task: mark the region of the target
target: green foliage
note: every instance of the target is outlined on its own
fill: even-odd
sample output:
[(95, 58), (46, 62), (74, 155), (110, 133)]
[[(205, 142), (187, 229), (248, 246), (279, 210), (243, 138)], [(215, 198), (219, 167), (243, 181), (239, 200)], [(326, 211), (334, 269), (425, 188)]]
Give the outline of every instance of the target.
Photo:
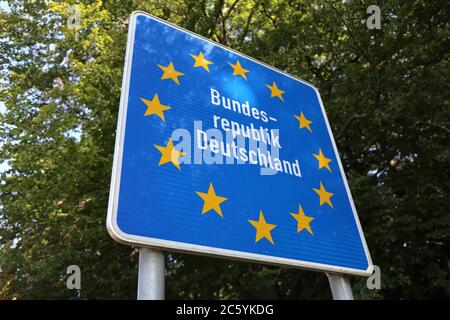
[[(352, 279), (356, 296), (365, 299), (450, 298), (449, 254), (450, 218), (448, 200), (450, 185), (450, 121), (448, 69), (449, 61), (449, 7), (437, 1), (376, 1), (382, 11), (381, 30), (369, 30), (363, 20), (371, 1), (260, 0), (156, 1), (17, 1), (9, 1), (10, 10), (0, 12), (0, 98), (6, 109), (0, 116), (0, 161), (8, 164), (0, 176), (0, 298), (77, 298), (77, 293), (67, 289), (65, 283), (67, 265), (78, 264), (82, 271), (80, 298), (135, 298), (138, 250), (115, 243), (106, 232), (105, 220), (129, 13), (139, 9), (170, 21), (311, 82), (320, 89), (349, 181), (373, 260), (382, 270), (382, 291), (368, 291), (363, 278)], [(167, 257), (167, 297), (172, 298), (330, 298), (326, 277), (318, 273), (170, 253)], [(70, 29), (66, 22), (72, 4), (77, 4), (81, 14), (80, 29)]]

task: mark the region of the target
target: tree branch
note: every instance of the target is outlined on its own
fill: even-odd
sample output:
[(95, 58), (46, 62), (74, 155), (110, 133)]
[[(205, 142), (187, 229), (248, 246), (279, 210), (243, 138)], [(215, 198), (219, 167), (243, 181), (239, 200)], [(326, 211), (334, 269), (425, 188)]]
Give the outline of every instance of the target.
[(239, 41), (239, 46), (241, 46), (244, 41), (246, 36), (247, 36), (251, 22), (252, 16), (253, 16), (255, 7), (253, 7), (247, 19), (246, 25), (244, 30)]

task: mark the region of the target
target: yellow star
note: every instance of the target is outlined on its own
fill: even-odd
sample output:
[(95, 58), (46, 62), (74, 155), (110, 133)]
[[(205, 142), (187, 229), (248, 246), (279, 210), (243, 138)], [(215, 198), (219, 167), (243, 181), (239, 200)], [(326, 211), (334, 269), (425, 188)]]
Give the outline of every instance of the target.
[(320, 184), (320, 189), (317, 189), (313, 188), (314, 191), (319, 195), (320, 199), (320, 206), (321, 206), (325, 203), (327, 203), (330, 207), (334, 208), (332, 204), (330, 199), (334, 194), (326, 191), (321, 181)]
[(165, 122), (165, 117), (163, 112), (167, 110), (172, 109), (171, 108), (165, 105), (161, 104), (157, 93), (156, 93), (151, 101), (143, 98), (139, 99), (147, 105), (147, 109), (144, 115), (144, 116), (148, 116), (154, 114), (156, 114), (159, 118)]
[(233, 69), (233, 76), (239, 75), (243, 77), (246, 81), (247, 80), (246, 73), (250, 72), (249, 71), (249, 70), (243, 68), (238, 60), (235, 65), (234, 65), (230, 63), (229, 64)]
[(277, 97), (282, 101), (284, 102), (284, 100), (282, 96), (283, 92), (284, 93), (286, 92), (278, 88), (275, 82), (273, 82), (272, 86), (266, 84), (266, 88), (267, 86), (271, 91), (271, 98), (276, 97)]
[(180, 170), (180, 167), (179, 158), (185, 155), (185, 153), (177, 150), (176, 150), (174, 146), (171, 138), (168, 143), (165, 147), (154, 144), (154, 146), (157, 150), (161, 152), (161, 156), (158, 166), (162, 165), (166, 163), (171, 162), (174, 166)]
[(303, 111), (302, 113), (301, 111), (300, 116), (296, 115), (293, 116), (299, 121), (299, 128), (307, 128), (308, 131), (312, 132), (310, 125), (313, 122), (309, 120), (304, 116)]
[(256, 229), (256, 238), (255, 242), (257, 242), (263, 238), (265, 238), (273, 244), (274, 244), (274, 242), (270, 232), (277, 226), (274, 224), (269, 224), (266, 222), (262, 211), (260, 211), (259, 220), (257, 221), (252, 220), (248, 220), (251, 225)]
[(175, 69), (171, 61), (168, 66), (163, 66), (158, 64), (159, 68), (160, 68), (163, 70), (163, 74), (161, 80), (167, 79), (171, 79), (178, 85), (180, 84), (179, 81), (178, 77), (184, 75), (184, 73), (182, 73), (176, 70)]
[(190, 54), (193, 59), (195, 60), (194, 67), (194, 68), (198, 67), (202, 67), (208, 72), (210, 72), (208, 64), (212, 64), (214, 63), (208, 60), (204, 57), (202, 52), (200, 50), (200, 52), (196, 57), (194, 54)]
[(306, 229), (312, 236), (313, 234), (312, 230), (309, 224), (315, 219), (313, 218), (305, 215), (305, 214), (301, 206), (299, 204), (299, 212), (297, 213), (290, 213), (297, 221), (297, 231), (298, 233), (304, 229)]
[(219, 216), (223, 218), (223, 215), (221, 209), (220, 204), (225, 201), (229, 199), (224, 197), (218, 196), (216, 195), (212, 182), (211, 182), (207, 193), (200, 192), (196, 192), (196, 194), (204, 200), (203, 208), (202, 211), (202, 215), (211, 210), (214, 210)]
[(321, 149), (319, 149), (319, 154), (313, 154), (313, 155), (318, 161), (319, 166), (319, 170), (324, 167), (328, 169), (331, 173), (331, 167), (330, 169), (329, 162), (333, 161), (329, 158), (325, 157)]

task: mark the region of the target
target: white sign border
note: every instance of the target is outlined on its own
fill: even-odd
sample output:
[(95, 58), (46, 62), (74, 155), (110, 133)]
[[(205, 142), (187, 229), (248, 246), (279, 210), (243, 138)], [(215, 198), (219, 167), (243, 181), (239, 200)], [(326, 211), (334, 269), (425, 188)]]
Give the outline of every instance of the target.
[[(130, 245), (142, 246), (159, 249), (169, 249), (176, 252), (201, 254), (246, 261), (258, 262), (267, 264), (282, 265), (316, 271), (364, 276), (370, 276), (373, 271), (372, 261), (351, 194), (325, 110), (318, 90), (311, 84), (257, 60), (201, 36), (142, 11), (134, 11), (130, 16), (125, 60), (123, 76), (114, 155), (107, 217), (106, 222), (107, 229), (112, 238), (118, 242)], [(335, 154), (345, 186), (368, 263), (368, 268), (364, 270), (311, 262), (264, 255), (191, 244), (127, 234), (118, 228), (117, 219), (117, 213), (123, 152), (130, 79), (134, 42), (134, 37), (137, 17), (141, 15), (154, 20), (208, 42), (284, 75), (309, 86), (316, 92), (333, 146)]]

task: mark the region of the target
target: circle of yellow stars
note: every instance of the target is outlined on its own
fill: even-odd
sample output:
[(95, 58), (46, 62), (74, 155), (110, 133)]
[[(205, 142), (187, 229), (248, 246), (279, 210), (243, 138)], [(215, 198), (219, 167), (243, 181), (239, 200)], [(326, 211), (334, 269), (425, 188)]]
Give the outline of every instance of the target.
[[(201, 214), (203, 215), (213, 210), (220, 218), (224, 218), (221, 206), (229, 198), (217, 194), (212, 181), (211, 181), (207, 191), (194, 191), (203, 202)], [(170, 138), (165, 146), (154, 144), (154, 146), (161, 154), (158, 166), (164, 165), (170, 163), (179, 170), (181, 170), (180, 161), (185, 153), (176, 149), (171, 138)], [(273, 245), (276, 245), (271, 233), (277, 226), (276, 224), (268, 223), (261, 209), (257, 220), (248, 220), (249, 224), (255, 228), (255, 244), (264, 238)], [(161, 121), (166, 122), (165, 112), (172, 109), (171, 107), (162, 103), (157, 93), (155, 93), (152, 99), (139, 98), (147, 107), (144, 115), (145, 117), (154, 115), (160, 118)], [(297, 213), (290, 212), (289, 214), (296, 220), (297, 234), (305, 230), (312, 236), (313, 232), (311, 224), (315, 218), (306, 215), (301, 205), (299, 203)], [(156, 64), (163, 71), (160, 80), (171, 80), (178, 86), (180, 86), (180, 78), (186, 74), (177, 70), (172, 61), (169, 61), (168, 65)], [(215, 64), (205, 57), (202, 51), (196, 53), (189, 53), (194, 61), (193, 68), (199, 68), (204, 70), (203, 72), (211, 73), (209, 66)], [(331, 198), (334, 194), (326, 190), (321, 180), (319, 187), (311, 189), (319, 196), (319, 206), (327, 204), (334, 209)], [(248, 82), (247, 74), (251, 72), (243, 66), (238, 59), (233, 63), (227, 63), (232, 69), (232, 76), (240, 77)], [(301, 110), (298, 115), (294, 114), (294, 118), (298, 121), (298, 129), (306, 129), (310, 133), (314, 132), (311, 127), (313, 121), (307, 118)], [(324, 155), (323, 151), (319, 149), (317, 154), (312, 154), (313, 157), (317, 159), (319, 171), (324, 168), (331, 172), (331, 168), (329, 164), (332, 160)], [(271, 84), (264, 84), (270, 91), (270, 98), (278, 98), (283, 104), (285, 91), (278, 87), (274, 80)]]

